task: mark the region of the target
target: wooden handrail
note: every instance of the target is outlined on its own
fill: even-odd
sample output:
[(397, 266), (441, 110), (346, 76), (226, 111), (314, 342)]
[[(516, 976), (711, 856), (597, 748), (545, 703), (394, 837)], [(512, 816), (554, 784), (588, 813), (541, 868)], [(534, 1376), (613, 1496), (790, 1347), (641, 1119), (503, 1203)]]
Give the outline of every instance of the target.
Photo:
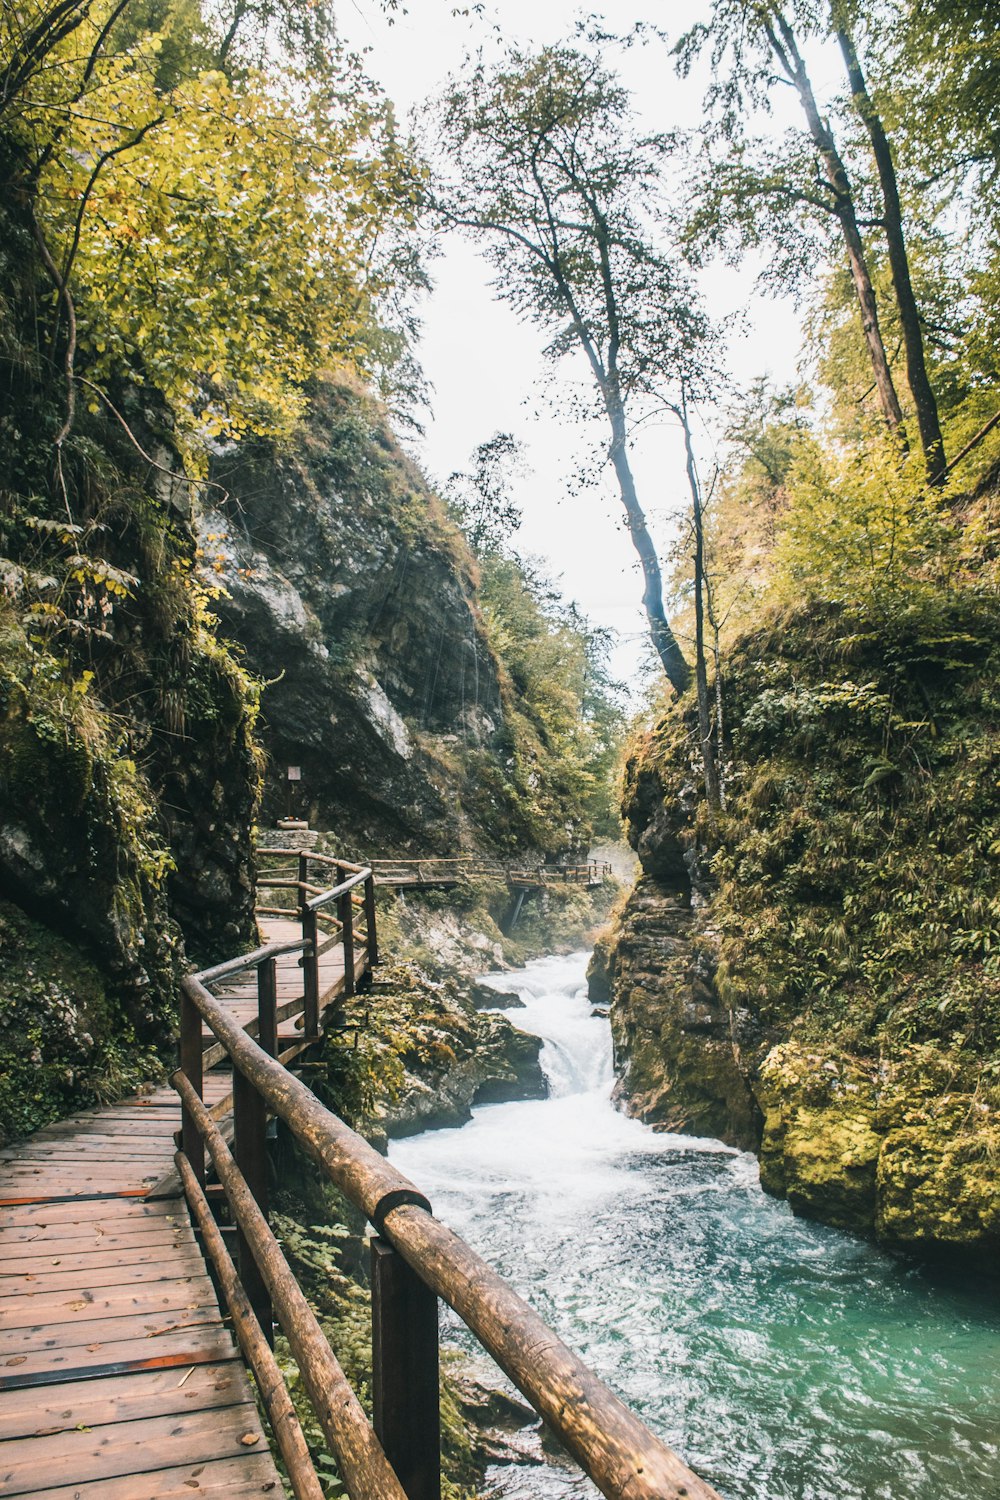
[(363, 867), (348, 878), (348, 879), (312, 898), (306, 903), (309, 910), (317, 912), (334, 900), (353, 890), (359, 885), (363, 884), (372, 874), (371, 868)]
[(407, 1499), (343, 1371), (333, 1353), (276, 1240), (238, 1168), (221, 1133), (183, 1073), (177, 1071), (171, 1080), (199, 1127), (237, 1223), (251, 1247), (304, 1380), (315, 1414), (352, 1494), (398, 1500)]
[[(533, 1404), (606, 1497), (633, 1500), (719, 1500), (714, 1491), (689, 1470), (667, 1446), (658, 1440), (468, 1245), (432, 1217), (429, 1203), (414, 1185), (317, 1099), (308, 1087), (267, 1055), (207, 990), (199, 975), (184, 979), (182, 992), (226, 1049), (235, 1068), (348, 1199), (359, 1208), (424, 1283), (453, 1307)], [(203, 1130), (218, 1171), (222, 1153), (212, 1149), (212, 1122), (182, 1073), (174, 1076), (189, 1115)], [(376, 1500), (383, 1490), (358, 1488), (356, 1500)], [(277, 1283), (266, 1277), (273, 1297)]]
[(297, 1500), (324, 1500), (324, 1491), (318, 1479), (290, 1396), (265, 1334), (251, 1307), (202, 1188), (183, 1153), (175, 1153), (175, 1162), (186, 1196), (226, 1301), (242, 1351), (251, 1369)]
[(269, 959), (300, 951), (307, 946), (303, 939), (290, 939), (266, 944), (241, 957), (237, 957), (205, 970), (199, 971), (198, 977), (201, 982), (207, 985), (232, 977), (251, 968), (255, 969)]

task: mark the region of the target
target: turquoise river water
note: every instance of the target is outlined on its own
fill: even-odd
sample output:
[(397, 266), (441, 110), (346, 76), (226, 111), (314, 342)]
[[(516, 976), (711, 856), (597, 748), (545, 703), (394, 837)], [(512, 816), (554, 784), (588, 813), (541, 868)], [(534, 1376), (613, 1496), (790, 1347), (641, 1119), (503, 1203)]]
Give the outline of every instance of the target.
[[(542, 1060), (551, 1086), (549, 1099), (481, 1107), (467, 1125), (394, 1142), (390, 1156), (431, 1198), (437, 1214), (473, 1244), (644, 1419), (729, 1500), (1000, 1500), (1000, 1310), (995, 1283), (928, 1270), (834, 1230), (800, 1220), (760, 1191), (755, 1159), (713, 1141), (657, 1133), (611, 1107), (612, 1065), (608, 1023), (592, 1015), (584, 980), (586, 954), (539, 959), (519, 973), (496, 976), (497, 987), (518, 992), (526, 1007), (510, 1011), (514, 1023), (545, 1038)], [(561, 1468), (520, 1466), (493, 1471), (494, 1493), (518, 1500), (597, 1494), (592, 1485)], [(461, 1336), (449, 1313), (448, 1335)]]

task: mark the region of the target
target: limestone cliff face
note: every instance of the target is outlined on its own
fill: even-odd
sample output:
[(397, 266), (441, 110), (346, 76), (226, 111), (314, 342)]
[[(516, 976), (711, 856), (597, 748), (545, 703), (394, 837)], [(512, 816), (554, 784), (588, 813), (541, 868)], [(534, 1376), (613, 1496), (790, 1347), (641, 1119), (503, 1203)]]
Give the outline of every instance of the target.
[(749, 1148), (756, 1144), (757, 1117), (753, 1097), (741, 1069), (731, 1018), (714, 993), (710, 956), (685, 892), (670, 890), (647, 875), (638, 882), (616, 926), (609, 978), (613, 1000), (611, 1019), (619, 1077), (615, 1094), (630, 1113), (664, 1130), (719, 1138), (731, 1144)]
[(762, 1185), (803, 1214), (901, 1246), (989, 1255), (1000, 1242), (1000, 1188), (993, 1165), (1000, 1142), (1000, 987), (990, 931), (996, 918), (994, 854), (998, 846), (997, 637), (996, 614), (973, 603), (949, 601), (929, 620), (908, 618), (876, 631), (862, 612), (790, 617), (742, 643), (730, 657), (725, 687), (731, 739), (726, 748), (727, 809), (710, 818), (700, 793), (690, 706), (683, 704), (635, 747), (626, 782), (627, 829), (645, 872), (593, 964), (594, 997), (610, 992), (623, 1107), (662, 1128), (713, 1135), (760, 1152)]
[[(289, 453), (242, 449), (219, 459), (214, 475), (228, 497), (202, 517), (202, 549), (227, 593), (215, 603), (225, 633), (238, 642), (251, 669), (266, 680), (261, 728), (269, 759), (264, 816), (293, 809), (366, 850), (379, 845), (454, 848), (468, 831), (499, 832), (507, 815), (501, 787), (487, 787), (478, 773), (500, 766), (504, 749), (504, 717), (497, 663), (480, 630), (474, 598), (474, 561), (421, 476), (396, 446), (376, 405), (355, 391), (329, 386), (317, 391), (307, 432)], [(301, 768), (302, 781), (290, 789), (283, 778), (289, 765)]]

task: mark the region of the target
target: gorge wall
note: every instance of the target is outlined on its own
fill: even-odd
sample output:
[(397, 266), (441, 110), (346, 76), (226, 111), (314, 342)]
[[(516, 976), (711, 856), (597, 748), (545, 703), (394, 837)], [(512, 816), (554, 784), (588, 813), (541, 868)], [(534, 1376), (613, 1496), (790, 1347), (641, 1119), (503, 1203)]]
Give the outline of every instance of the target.
[(610, 993), (623, 1107), (662, 1128), (711, 1135), (759, 1151), (762, 1184), (799, 1212), (903, 1247), (993, 1252), (1000, 1237), (1000, 1196), (994, 1166), (1000, 1142), (1000, 974), (997, 967), (995, 858), (999, 845), (997, 615), (981, 603), (953, 599), (895, 618), (839, 608), (788, 615), (740, 642), (725, 666), (727, 808), (711, 817), (701, 789), (692, 705), (683, 702), (633, 749), (623, 805), (644, 873), (594, 964), (595, 993)]
[[(269, 762), (262, 813), (265, 820), (290, 810), (327, 829), (363, 853), (378, 848), (451, 851), (477, 843), (516, 846), (532, 840), (504, 786), (503, 763), (510, 750), (500, 666), (484, 634), (476, 600), (476, 565), (461, 534), (412, 462), (399, 449), (378, 406), (362, 392), (343, 383), (316, 386), (307, 430), (288, 452), (246, 446), (218, 457), (213, 476), (226, 493), (201, 516), (201, 547), (224, 591), (214, 605), (225, 634), (238, 643), (245, 662), (264, 682), (261, 731)], [(290, 787), (284, 779), (289, 765), (300, 768), (302, 781)]]
[[(248, 440), (219, 454), (208, 485), (186, 479), (163, 404), (137, 384), (114, 391), (119, 420), (103, 409), (80, 411), (62, 459), (66, 481), (65, 521), (50, 516), (43, 500), (53, 460), (48, 434), (60, 426), (62, 391), (47, 381), (26, 341), (0, 424), (9, 462), (0, 523), (0, 942), (11, 980), (0, 1006), (0, 1130), (24, 1131), (86, 1099), (124, 1089), (148, 1075), (172, 1045), (177, 977), (190, 962), (210, 962), (255, 942), (253, 825), (291, 810), (334, 832), (342, 852), (530, 848), (536, 835), (506, 772), (515, 747), (506, 709), (514, 690), (484, 635), (476, 600), (476, 565), (459, 531), (393, 439), (380, 408), (355, 387), (317, 383), (308, 425), (284, 448)], [(289, 807), (288, 764), (303, 772)]]

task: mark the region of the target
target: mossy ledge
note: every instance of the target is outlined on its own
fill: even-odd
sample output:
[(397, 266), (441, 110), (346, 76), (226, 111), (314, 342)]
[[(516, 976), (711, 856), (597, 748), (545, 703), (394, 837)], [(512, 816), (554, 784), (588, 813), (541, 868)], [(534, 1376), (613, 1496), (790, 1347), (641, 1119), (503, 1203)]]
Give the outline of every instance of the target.
[(787, 613), (739, 641), (725, 667), (727, 808), (711, 816), (701, 789), (693, 706), (684, 700), (632, 747), (624, 798), (629, 836), (645, 871), (592, 964), (595, 998), (611, 991), (622, 1105), (660, 1128), (714, 1135), (760, 1153), (762, 1185), (800, 1213), (916, 1252), (993, 1256), (1000, 1241), (1000, 980), (994, 859), (1000, 846), (998, 624), (994, 602), (965, 597), (891, 615), (842, 606)]

